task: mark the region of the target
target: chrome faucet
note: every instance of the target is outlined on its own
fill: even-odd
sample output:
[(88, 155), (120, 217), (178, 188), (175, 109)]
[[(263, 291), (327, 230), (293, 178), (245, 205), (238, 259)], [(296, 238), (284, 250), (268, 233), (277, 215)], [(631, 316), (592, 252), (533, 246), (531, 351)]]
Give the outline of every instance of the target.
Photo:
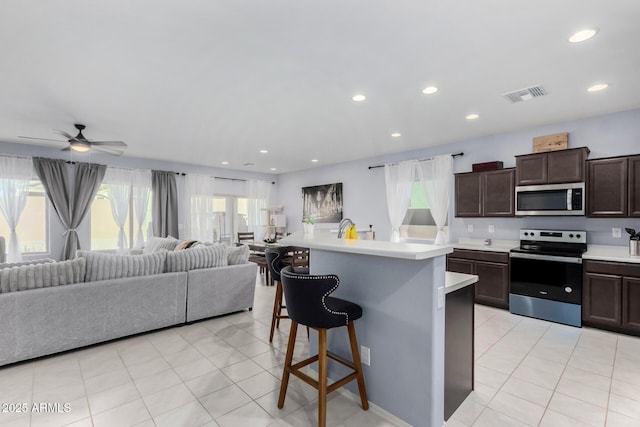
[(347, 227), (349, 227), (355, 224), (349, 218), (345, 218), (340, 221), (339, 225), (338, 234), (337, 238), (342, 238)]

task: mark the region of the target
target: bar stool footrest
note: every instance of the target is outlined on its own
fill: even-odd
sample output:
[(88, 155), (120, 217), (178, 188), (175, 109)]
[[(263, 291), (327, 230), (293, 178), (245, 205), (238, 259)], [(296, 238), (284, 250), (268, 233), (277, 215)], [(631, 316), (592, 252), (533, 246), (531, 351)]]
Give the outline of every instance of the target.
[[(354, 370), (355, 371), (327, 386), (327, 393), (330, 393), (336, 390), (345, 384), (357, 379), (358, 374), (354, 364), (330, 352), (327, 352), (327, 357), (332, 359)], [(319, 356), (315, 355), (297, 363), (288, 368), (289, 372), (303, 381), (317, 389), (320, 387), (318, 381), (306, 374), (300, 371), (300, 369), (313, 363), (319, 361)]]

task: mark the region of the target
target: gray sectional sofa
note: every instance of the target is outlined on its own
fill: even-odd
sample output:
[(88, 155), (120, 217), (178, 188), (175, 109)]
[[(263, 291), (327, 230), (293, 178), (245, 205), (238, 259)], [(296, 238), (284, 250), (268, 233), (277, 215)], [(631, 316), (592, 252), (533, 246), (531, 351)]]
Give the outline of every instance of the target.
[[(96, 256), (80, 252), (75, 260), (0, 269), (0, 346), (0, 366), (144, 332), (252, 308), (253, 304), (257, 265), (247, 262), (228, 266), (226, 260), (216, 267), (207, 267), (206, 257), (201, 256), (203, 250), (189, 249), (177, 255), (165, 251), (164, 272), (157, 274), (146, 274), (150, 269), (140, 267), (140, 258), (150, 255), (129, 256), (101, 255)], [(83, 280), (90, 277), (102, 280)], [(173, 264), (168, 258), (173, 255)]]

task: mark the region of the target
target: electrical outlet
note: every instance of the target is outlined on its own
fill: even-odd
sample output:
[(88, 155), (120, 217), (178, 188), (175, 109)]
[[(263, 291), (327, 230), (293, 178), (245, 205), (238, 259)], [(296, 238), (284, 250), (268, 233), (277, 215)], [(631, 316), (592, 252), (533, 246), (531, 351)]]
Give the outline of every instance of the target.
[(445, 296), (444, 287), (438, 287), (437, 290), (437, 308), (440, 309), (444, 307), (445, 303)]
[(621, 238), (621, 228), (617, 227), (613, 227), (612, 230), (612, 237), (617, 238)]
[(469, 232), (473, 232), (474, 229), (473, 224), (468, 224), (467, 227), (467, 231)]
[(370, 358), (370, 348), (367, 347), (363, 345), (361, 345), (360, 354), (361, 359), (361, 363), (365, 365), (370, 366), (371, 361)]
[(489, 225), (488, 228), (488, 232), (490, 233), (494, 233), (495, 231), (495, 226), (493, 225)]

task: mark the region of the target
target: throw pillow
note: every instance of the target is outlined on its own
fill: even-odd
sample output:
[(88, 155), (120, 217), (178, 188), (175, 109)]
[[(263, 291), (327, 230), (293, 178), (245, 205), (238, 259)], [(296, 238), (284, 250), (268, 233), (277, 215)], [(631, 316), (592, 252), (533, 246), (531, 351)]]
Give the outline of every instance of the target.
[(235, 247), (227, 247), (228, 253), (227, 258), (229, 266), (230, 265), (244, 264), (248, 263), (250, 252), (249, 246), (245, 244)]
[(169, 251), (173, 251), (179, 243), (179, 240), (171, 236), (165, 238), (153, 236), (148, 240), (143, 250), (143, 253), (146, 254), (157, 252), (161, 249), (165, 249)]
[(153, 253), (140, 255), (116, 255), (90, 251), (78, 250), (76, 256), (86, 258), (87, 262), (85, 280), (86, 282), (93, 281), (160, 274), (164, 271), (164, 267), (167, 251), (163, 249)]
[(80, 283), (84, 281), (86, 262), (86, 258), (75, 258), (77, 259), (67, 261), (48, 263), (17, 266), (0, 270), (0, 293), (12, 292), (56, 286), (69, 284)]
[(176, 251), (188, 249), (194, 246), (194, 244), (198, 243), (198, 241), (194, 240), (184, 240), (179, 242), (176, 246), (174, 250)]
[(218, 267), (227, 265), (227, 253), (225, 245), (217, 244), (217, 245), (201, 247), (182, 251), (167, 252), (166, 257), (166, 272), (181, 272), (196, 269)]

